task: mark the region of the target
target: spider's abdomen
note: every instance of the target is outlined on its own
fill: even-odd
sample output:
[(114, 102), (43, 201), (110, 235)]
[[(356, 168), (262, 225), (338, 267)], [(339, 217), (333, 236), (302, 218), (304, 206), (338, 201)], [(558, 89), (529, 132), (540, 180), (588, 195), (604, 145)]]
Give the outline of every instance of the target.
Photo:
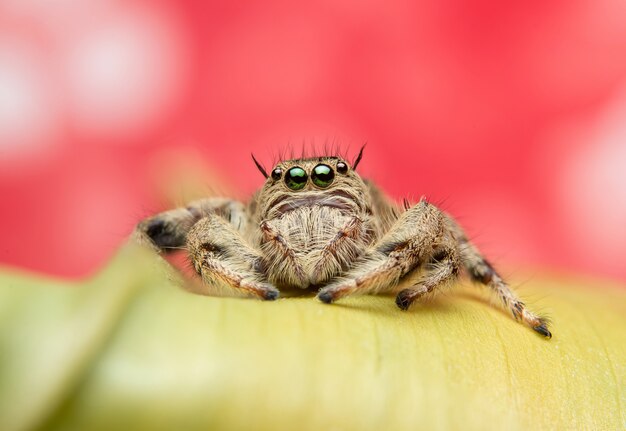
[(278, 287), (291, 287), (304, 288), (319, 285), (344, 272), (361, 256), (370, 240), (368, 236), (367, 221), (355, 215), (331, 206), (314, 205), (299, 207), (285, 213), (279, 218), (262, 223), (261, 228), (263, 235), (261, 246), (265, 256), (266, 276), (271, 283)]

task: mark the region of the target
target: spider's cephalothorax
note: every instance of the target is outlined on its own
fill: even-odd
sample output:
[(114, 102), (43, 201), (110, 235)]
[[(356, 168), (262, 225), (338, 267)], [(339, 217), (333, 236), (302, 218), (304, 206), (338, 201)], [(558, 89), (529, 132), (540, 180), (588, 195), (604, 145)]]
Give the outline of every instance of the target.
[(294, 287), (303, 288), (320, 285), (347, 270), (363, 253), (367, 247), (376, 237), (380, 230), (372, 216), (372, 210), (367, 184), (342, 160), (333, 156), (285, 161), (276, 166), (262, 188), (255, 196), (252, 207), (256, 210), (250, 214), (253, 228), (251, 234), (264, 256), (263, 262), (268, 281), (278, 287)]
[(340, 157), (315, 157), (289, 160), (278, 163), (269, 174), (254, 160), (267, 181), (247, 204), (227, 198), (210, 198), (193, 202), (185, 208), (170, 210), (142, 221), (136, 229), (135, 238), (160, 252), (186, 246), (190, 259), (205, 285), (271, 300), (278, 297), (280, 288), (318, 289), (317, 297), (327, 304), (350, 294), (397, 291), (396, 304), (404, 311), (416, 300), (453, 281), (463, 268), (476, 281), (491, 288), (514, 317), (546, 337), (552, 336), (544, 319), (530, 312), (469, 240), (453, 218), (424, 200), (413, 206), (406, 201), (402, 207), (392, 202), (370, 182), (362, 179), (356, 171), (362, 150), (352, 164)]

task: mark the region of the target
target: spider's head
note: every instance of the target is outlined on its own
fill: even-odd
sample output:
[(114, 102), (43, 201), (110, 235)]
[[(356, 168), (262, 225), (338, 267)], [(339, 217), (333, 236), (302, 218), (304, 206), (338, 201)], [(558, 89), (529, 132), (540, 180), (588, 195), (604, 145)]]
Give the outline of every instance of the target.
[(362, 157), (363, 147), (354, 162), (350, 164), (341, 157), (331, 156), (316, 157), (286, 160), (278, 163), (269, 174), (255, 161), (259, 169), (266, 178), (266, 182), (259, 193), (258, 200), (260, 205), (261, 213), (264, 218), (272, 218), (279, 217), (287, 212), (301, 207), (324, 206), (337, 208), (343, 212), (357, 212), (366, 206), (367, 186), (355, 170)]

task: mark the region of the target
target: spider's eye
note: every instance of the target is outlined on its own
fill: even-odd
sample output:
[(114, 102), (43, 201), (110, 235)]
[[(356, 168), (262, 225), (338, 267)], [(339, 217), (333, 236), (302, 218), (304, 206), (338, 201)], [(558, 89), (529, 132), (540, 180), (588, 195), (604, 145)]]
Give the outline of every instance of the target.
[(346, 163), (339, 161), (336, 166), (337, 172), (338, 172), (342, 174), (346, 174), (348, 170), (348, 167)]
[(333, 169), (329, 166), (324, 164), (319, 164), (315, 166), (312, 172), (311, 177), (314, 184), (319, 187), (324, 188), (328, 187), (333, 181), (334, 177), (334, 173)]
[(306, 173), (303, 168), (297, 167), (293, 167), (286, 172), (285, 177), (285, 182), (288, 187), (292, 190), (299, 190), (303, 188), (306, 184), (308, 178)]
[(271, 175), (272, 179), (277, 180), (278, 180), (281, 178), (282, 174), (282, 169), (279, 167), (278, 167), (273, 170)]

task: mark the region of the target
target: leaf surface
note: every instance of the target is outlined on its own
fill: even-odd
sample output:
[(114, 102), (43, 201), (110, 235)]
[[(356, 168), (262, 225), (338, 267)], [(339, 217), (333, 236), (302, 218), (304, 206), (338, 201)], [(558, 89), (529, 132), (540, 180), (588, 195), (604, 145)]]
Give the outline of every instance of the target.
[(98, 276), (77, 285), (0, 269), (0, 426), (2, 430), (219, 429), (287, 430), (474, 429), (623, 429), (626, 424), (626, 290), (603, 282), (584, 282), (543, 277), (528, 282), (520, 292), (537, 310), (542, 308), (554, 318), (552, 341), (545, 340), (492, 305), (484, 288), (460, 285), (426, 304), (417, 304), (408, 312), (398, 311), (391, 296), (352, 297), (330, 306), (309, 297), (286, 298), (271, 302), (194, 295), (178, 287), (181, 281), (145, 250), (126, 246)]

